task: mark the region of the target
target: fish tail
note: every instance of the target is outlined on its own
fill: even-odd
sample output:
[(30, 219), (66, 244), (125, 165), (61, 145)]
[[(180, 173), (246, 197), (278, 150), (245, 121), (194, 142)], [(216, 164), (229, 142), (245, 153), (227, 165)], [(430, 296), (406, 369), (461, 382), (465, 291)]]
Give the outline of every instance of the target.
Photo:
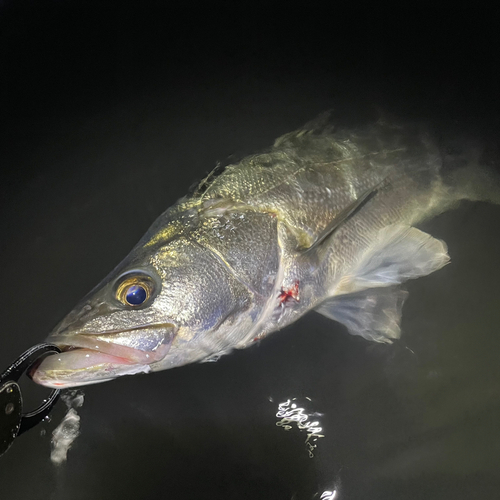
[(500, 153), (496, 142), (488, 145), (484, 142), (468, 138), (458, 138), (453, 141), (448, 141), (440, 146), (442, 161), (442, 180), (448, 191), (452, 202), (458, 202), (462, 200), (487, 202), (496, 204), (500, 204)]
[(495, 204), (500, 204), (500, 176), (498, 171), (479, 165), (473, 165), (456, 170), (453, 176), (453, 184), (452, 193), (457, 201), (463, 200), (487, 202)]

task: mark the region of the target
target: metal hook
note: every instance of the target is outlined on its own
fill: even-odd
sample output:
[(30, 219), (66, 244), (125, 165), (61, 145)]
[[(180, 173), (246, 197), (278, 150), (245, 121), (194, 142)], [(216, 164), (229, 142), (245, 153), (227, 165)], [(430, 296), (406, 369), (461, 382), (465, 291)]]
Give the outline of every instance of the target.
[[(32, 347), (19, 356), (0, 376), (0, 386), (9, 381), (17, 382), (23, 373), (27, 372), (36, 361), (42, 356), (48, 353), (60, 353), (61, 351), (57, 346), (46, 343), (42, 343)], [(43, 420), (48, 414), (56, 402), (60, 393), (60, 389), (54, 389), (39, 407), (30, 412), (22, 414), (20, 427), (17, 436), (28, 430)]]

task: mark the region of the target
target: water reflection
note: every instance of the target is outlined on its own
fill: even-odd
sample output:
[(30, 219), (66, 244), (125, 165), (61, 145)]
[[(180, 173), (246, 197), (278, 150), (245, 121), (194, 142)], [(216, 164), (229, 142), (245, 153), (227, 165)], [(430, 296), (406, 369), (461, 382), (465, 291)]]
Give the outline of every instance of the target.
[(334, 490), (332, 491), (327, 490), (323, 492), (320, 497), (321, 500), (334, 500), (337, 496), (337, 490)]
[[(280, 419), (275, 425), (287, 431), (293, 428), (294, 423), (300, 431), (306, 431), (306, 436), (305, 443), (310, 458), (314, 457), (314, 451), (317, 446), (317, 442), (319, 438), (323, 438), (325, 434), (320, 434), (322, 431), (319, 421), (310, 421), (311, 417), (323, 416), (321, 413), (314, 412), (308, 413), (305, 408), (299, 406), (297, 398), (293, 398), (278, 404), (278, 411), (275, 416)], [(311, 398), (305, 397), (307, 401), (311, 402)]]
[(51, 441), (52, 449), (50, 458), (54, 465), (60, 465), (67, 460), (67, 454), (73, 443), (80, 433), (80, 417), (75, 409), (82, 407), (84, 400), (84, 395), (82, 391), (78, 390), (70, 390), (61, 396), (61, 400), (64, 402), (68, 409), (66, 414), (60, 423), (53, 432)]

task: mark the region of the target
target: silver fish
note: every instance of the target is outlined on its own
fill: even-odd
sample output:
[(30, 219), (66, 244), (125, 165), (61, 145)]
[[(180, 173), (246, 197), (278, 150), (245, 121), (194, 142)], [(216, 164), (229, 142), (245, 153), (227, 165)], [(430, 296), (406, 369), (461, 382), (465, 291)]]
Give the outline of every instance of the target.
[(193, 192), (164, 212), (121, 264), (70, 312), (46, 340), (61, 347), (64, 353), (47, 357), (32, 373), (33, 380), (48, 387), (70, 387), (107, 381), (123, 375), (162, 370), (194, 362), (215, 359), (233, 349), (245, 348), (313, 310), (344, 324), (351, 333), (376, 342), (391, 342), (399, 337), (401, 312), (407, 293), (399, 287), (401, 283), (436, 271), (449, 262), (446, 244), (414, 227), (420, 222), (454, 206), (461, 199), (493, 201), (496, 195), (484, 174), (480, 183), (470, 182), (474, 159), (449, 159), (419, 126), (404, 126), (381, 121), (356, 130), (335, 129), (324, 117), (277, 139), (268, 151), (248, 157), (206, 177)]

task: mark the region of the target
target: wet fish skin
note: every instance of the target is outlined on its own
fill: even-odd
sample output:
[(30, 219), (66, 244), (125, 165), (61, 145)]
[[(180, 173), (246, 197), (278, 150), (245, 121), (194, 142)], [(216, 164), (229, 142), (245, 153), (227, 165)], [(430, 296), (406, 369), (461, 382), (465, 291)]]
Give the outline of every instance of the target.
[[(397, 287), (401, 282), (433, 272), (449, 262), (446, 245), (413, 227), (418, 223), (453, 206), (461, 198), (479, 199), (477, 191), (470, 195), (463, 182), (458, 186), (443, 176), (441, 153), (430, 137), (417, 126), (403, 126), (382, 121), (356, 130), (336, 130), (323, 117), (299, 130), (280, 137), (269, 151), (246, 158), (216, 176), (208, 175), (191, 195), (183, 198), (161, 215), (124, 261), (57, 326), (47, 341), (76, 350), (47, 358), (32, 376), (37, 383), (53, 387), (70, 387), (109, 380), (125, 374), (156, 371), (215, 358), (236, 348), (242, 348), (289, 324), (313, 309), (346, 325), (350, 332), (382, 343), (400, 337), (399, 322), (406, 293)], [(119, 298), (120, 286), (128, 280), (144, 283), (150, 294), (144, 305), (130, 307)]]

